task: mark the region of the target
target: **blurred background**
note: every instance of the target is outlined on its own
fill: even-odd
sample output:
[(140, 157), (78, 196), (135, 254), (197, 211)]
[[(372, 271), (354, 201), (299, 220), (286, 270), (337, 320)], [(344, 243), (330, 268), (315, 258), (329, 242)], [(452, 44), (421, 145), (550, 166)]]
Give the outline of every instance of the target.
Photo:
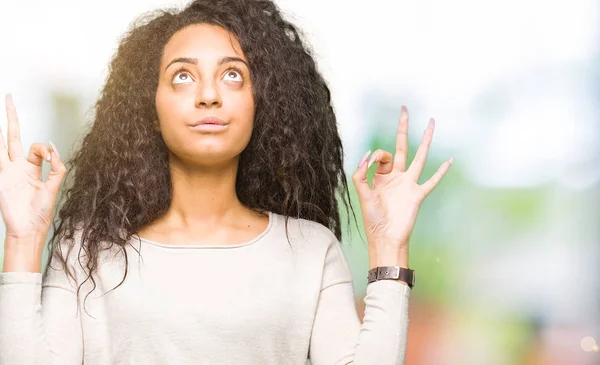
[[(278, 0), (278, 4), (301, 29), (312, 46), (321, 70), (330, 84), (346, 154), (346, 169), (349, 180), (362, 153), (380, 148), (392, 151), (401, 105), (409, 107), (411, 162), (429, 117), (436, 118), (436, 130), (422, 182), (429, 178), (443, 161), (455, 155), (455, 162), (444, 179), (423, 204), (411, 239), (410, 266), (416, 270), (417, 283), (411, 295), (407, 365), (509, 365), (600, 364), (600, 194), (600, 4), (593, 0), (548, 1), (402, 0), (372, 0), (368, 2), (297, 0)], [(105, 80), (108, 64), (120, 37), (137, 15), (159, 7), (185, 6), (186, 1), (140, 0), (91, 2), (73, 0), (31, 1), (3, 0), (0, 4), (0, 33), (3, 37), (0, 64), (0, 94), (12, 93), (20, 116), (23, 146), (53, 140), (65, 160), (86, 123), (90, 123), (93, 105)], [(368, 264), (368, 255), (355, 225), (342, 243), (354, 275), (357, 311), (362, 319)], [(353, 185), (349, 186), (360, 227), (362, 220)], [(6, 136), (6, 120), (3, 112), (0, 125)]]

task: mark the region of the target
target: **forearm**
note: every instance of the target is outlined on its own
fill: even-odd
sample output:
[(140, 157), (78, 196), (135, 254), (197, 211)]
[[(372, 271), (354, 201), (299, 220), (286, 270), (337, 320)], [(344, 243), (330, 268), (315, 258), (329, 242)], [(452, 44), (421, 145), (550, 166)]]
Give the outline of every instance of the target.
[(408, 334), (409, 318), (408, 312), (410, 291), (408, 285), (398, 285), (399, 280), (380, 280), (367, 285), (367, 293), (364, 299), (365, 309), (361, 330), (354, 353), (354, 364), (359, 365), (383, 364), (404, 365)]
[(41, 258), (46, 237), (41, 235), (33, 235), (27, 238), (6, 238), (5, 243), (4, 272), (0, 273), (0, 336), (0, 364), (57, 364), (82, 364), (82, 359), (80, 319), (73, 315), (77, 308), (77, 297), (73, 287), (71, 291), (67, 286), (68, 278), (62, 270), (50, 270), (47, 278), (49, 285), (42, 290)]
[(3, 272), (41, 272), (41, 261), (45, 238), (40, 235), (34, 235), (20, 238), (6, 237), (4, 244), (4, 255)]
[[(1, 272), (0, 277), (0, 332), (0, 364), (61, 365), (69, 365), (82, 364), (81, 330), (80, 319), (73, 315), (77, 308), (76, 294), (68, 290), (54, 286), (47, 287), (42, 291), (42, 274), (33, 272)], [(64, 275), (64, 272), (56, 271), (53, 275)]]

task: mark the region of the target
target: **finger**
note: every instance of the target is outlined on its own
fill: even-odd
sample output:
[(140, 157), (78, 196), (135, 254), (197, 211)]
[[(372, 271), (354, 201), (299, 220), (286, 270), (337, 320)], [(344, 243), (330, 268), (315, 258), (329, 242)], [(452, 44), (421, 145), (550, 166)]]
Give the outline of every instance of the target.
[(59, 155), (58, 150), (54, 144), (50, 141), (50, 145), (52, 146), (51, 155), (51, 169), (45, 182), (47, 189), (54, 194), (57, 194), (60, 188), (60, 186), (65, 176), (67, 171), (65, 166)]
[(444, 162), (432, 177), (427, 181), (420, 186), (424, 191), (426, 196), (436, 187), (448, 170), (454, 160), (454, 156), (448, 161)]
[(397, 133), (396, 148), (393, 166), (396, 169), (401, 172), (405, 172), (406, 168), (406, 164), (408, 151), (408, 112), (406, 107), (402, 105), (402, 109), (399, 123)]
[(43, 161), (51, 162), (51, 147), (40, 143), (33, 143), (30, 147), (26, 160), (32, 164), (37, 166), (40, 168), (36, 168), (34, 173), (37, 180), (41, 183), (42, 173), (42, 169)]
[(8, 123), (7, 141), (8, 139), (8, 154), (11, 161), (14, 161), (23, 157), (22, 148), (20, 137), (20, 131), (16, 108), (14, 105), (11, 94), (6, 95), (6, 110)]
[(41, 167), (44, 160), (47, 162), (51, 162), (51, 155), (52, 147), (44, 144), (39, 143), (35, 143), (31, 145), (27, 158), (27, 161), (33, 164)]
[(385, 174), (390, 173), (393, 169), (392, 158), (392, 154), (389, 152), (384, 150), (378, 149), (371, 156), (368, 162), (367, 169), (374, 163), (377, 162), (378, 166), (375, 172), (379, 174)]
[[(6, 164), (10, 161), (8, 154), (6, 143), (2, 134), (1, 127), (0, 130), (0, 166), (2, 166)], [(8, 93), (5, 97), (5, 108), (8, 108), (8, 101), (9, 95)]]
[(358, 194), (360, 200), (364, 197), (367, 197), (370, 192), (370, 188), (368, 183), (367, 174), (368, 167), (367, 166), (367, 158), (371, 152), (370, 150), (365, 153), (362, 157), (356, 170), (352, 177), (352, 179)]
[(407, 172), (409, 172), (413, 177), (417, 182), (424, 167), (427, 157), (431, 142), (433, 137), (433, 133), (435, 126), (435, 122), (433, 118), (430, 118), (428, 125), (425, 131), (420, 145), (418, 149), (414, 159), (409, 168)]
[(56, 146), (53, 142), (49, 140), (49, 144), (51, 145), (53, 151), (57, 154), (60, 159), (60, 154)]

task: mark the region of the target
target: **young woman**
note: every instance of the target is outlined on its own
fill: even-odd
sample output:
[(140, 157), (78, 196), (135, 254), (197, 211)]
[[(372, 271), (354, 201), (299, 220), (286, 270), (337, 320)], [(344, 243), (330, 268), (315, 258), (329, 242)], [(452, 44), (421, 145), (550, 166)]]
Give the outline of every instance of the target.
[[(5, 99), (8, 118), (7, 141), (0, 141), (0, 208), (6, 227), (4, 270), (0, 275), (0, 364), (104, 365), (109, 364), (304, 364), (308, 358), (313, 365), (354, 364), (404, 364), (407, 337), (409, 294), (414, 280), (408, 267), (408, 241), (420, 203), (441, 180), (453, 160), (445, 162), (427, 183), (418, 184), (435, 127), (431, 119), (413, 163), (406, 168), (408, 115), (403, 106), (399, 124), (395, 157), (383, 149), (365, 153), (352, 177), (359, 196), (368, 247), (371, 273), (365, 299), (365, 315), (362, 325), (355, 309), (352, 276), (340, 246), (341, 228), (336, 192), (340, 192), (347, 208), (350, 199), (343, 168), (343, 152), (328, 88), (298, 32), (269, 0), (196, 0), (181, 11), (160, 11), (140, 20), (122, 40), (110, 67), (109, 76), (95, 108), (94, 123), (66, 167), (53, 144), (33, 144), (25, 158), (20, 140), (17, 114), (10, 95)], [(50, 243), (51, 254), (45, 273), (41, 274), (41, 256), (56, 205), (61, 205)], [(62, 204), (57, 204), (58, 191), (68, 171), (73, 175)], [(367, 182), (367, 169), (374, 163), (378, 164), (372, 186)], [(47, 181), (41, 181), (42, 161), (52, 164)]]

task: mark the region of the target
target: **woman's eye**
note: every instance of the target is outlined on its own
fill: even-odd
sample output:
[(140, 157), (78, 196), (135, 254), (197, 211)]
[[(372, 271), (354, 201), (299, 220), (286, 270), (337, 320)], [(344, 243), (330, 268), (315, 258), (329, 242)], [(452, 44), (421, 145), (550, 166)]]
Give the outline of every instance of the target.
[(191, 82), (192, 80), (191, 76), (186, 72), (184, 71), (176, 73), (176, 74), (173, 79), (173, 83), (175, 84), (179, 84), (184, 83)]
[(242, 76), (238, 71), (234, 70), (228, 70), (225, 74), (225, 79), (229, 81), (240, 82), (242, 81)]

